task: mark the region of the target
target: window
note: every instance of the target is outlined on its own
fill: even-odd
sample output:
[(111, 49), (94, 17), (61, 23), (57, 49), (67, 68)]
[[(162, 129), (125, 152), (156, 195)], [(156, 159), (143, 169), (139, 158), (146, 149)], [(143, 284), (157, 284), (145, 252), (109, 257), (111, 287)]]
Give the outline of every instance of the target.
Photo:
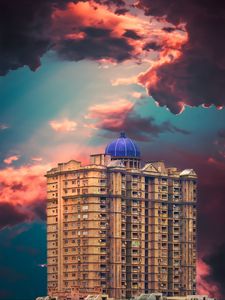
[(133, 232), (133, 238), (138, 238), (139, 236), (140, 235), (136, 232)]
[(100, 268), (103, 269), (107, 268), (106, 267), (106, 265), (104, 264), (100, 264)]
[(133, 259), (133, 262), (138, 262), (139, 260), (139, 258), (137, 257), (133, 257), (132, 261)]
[(104, 272), (100, 272), (100, 277), (102, 278), (106, 278), (106, 273)]

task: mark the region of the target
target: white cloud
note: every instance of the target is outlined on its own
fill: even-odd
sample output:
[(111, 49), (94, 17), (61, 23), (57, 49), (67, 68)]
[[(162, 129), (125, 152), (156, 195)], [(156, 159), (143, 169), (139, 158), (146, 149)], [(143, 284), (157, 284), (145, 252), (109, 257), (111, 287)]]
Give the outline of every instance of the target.
[(53, 120), (49, 122), (49, 124), (54, 131), (59, 132), (74, 132), (76, 129), (77, 125), (78, 124), (74, 121), (66, 118), (62, 120)]
[(137, 84), (138, 83), (137, 76), (132, 76), (134, 77), (129, 77), (119, 78), (112, 80), (111, 81), (112, 86), (125, 85)]
[(1, 123), (0, 124), (0, 130), (4, 130), (9, 128), (9, 126), (5, 124)]

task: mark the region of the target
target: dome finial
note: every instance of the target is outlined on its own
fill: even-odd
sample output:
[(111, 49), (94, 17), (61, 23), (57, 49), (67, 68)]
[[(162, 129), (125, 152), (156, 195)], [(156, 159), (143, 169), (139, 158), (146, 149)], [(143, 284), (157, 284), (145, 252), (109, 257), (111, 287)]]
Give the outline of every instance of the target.
[(120, 132), (120, 138), (126, 138), (126, 135), (124, 131)]

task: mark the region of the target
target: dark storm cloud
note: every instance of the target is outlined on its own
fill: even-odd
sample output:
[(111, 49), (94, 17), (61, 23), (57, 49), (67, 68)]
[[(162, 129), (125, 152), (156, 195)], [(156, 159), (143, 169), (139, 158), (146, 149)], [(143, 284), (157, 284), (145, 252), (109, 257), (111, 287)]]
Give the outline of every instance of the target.
[(105, 32), (102, 36), (96, 37), (91, 36), (93, 35), (86, 36), (85, 39), (75, 40), (77, 39), (67, 39), (63, 40), (57, 45), (56, 49), (59, 56), (64, 59), (73, 61), (77, 61), (85, 59), (97, 60), (103, 58), (110, 58), (114, 59), (118, 61), (122, 61), (131, 57), (131, 51), (134, 49), (127, 42), (124, 38), (111, 37), (110, 34), (106, 35)]
[(222, 129), (218, 131), (217, 137), (218, 143), (224, 146), (225, 146), (225, 129)]
[(99, 105), (93, 106), (89, 108), (88, 119), (96, 120), (94, 126), (105, 131), (104, 135), (109, 137), (112, 133), (124, 131), (130, 136), (135, 139), (139, 141), (149, 141), (163, 133), (179, 133), (187, 135), (191, 133), (184, 129), (179, 128), (174, 125), (168, 121), (163, 122), (158, 125), (153, 117), (144, 117), (140, 115), (136, 112), (136, 106), (140, 104), (133, 104), (127, 100), (123, 100), (117, 103), (117, 107), (113, 111), (109, 109), (115, 104), (109, 103), (109, 108), (105, 105)]
[(158, 51), (162, 49), (162, 45), (160, 45), (155, 42), (148, 42), (150, 43), (146, 43), (143, 48), (143, 50), (151, 50)]
[(170, 27), (166, 27), (162, 28), (163, 30), (169, 33), (170, 33), (176, 30), (176, 28)]
[(142, 117), (136, 113), (132, 112), (127, 115), (124, 120), (121, 124), (120, 126), (115, 126), (112, 124), (109, 126), (102, 124), (103, 125), (101, 129), (107, 130), (109, 132), (119, 132), (124, 131), (130, 136), (138, 141), (149, 141), (153, 139), (151, 138), (157, 137), (161, 134), (170, 132), (171, 133), (176, 133), (187, 134), (191, 133), (187, 131), (179, 128), (175, 126), (171, 123), (168, 121), (164, 122), (160, 124), (156, 124), (155, 119), (152, 117)]
[(13, 193), (15, 191), (26, 191), (27, 189), (27, 187), (21, 183), (16, 183), (12, 184), (11, 186), (8, 186), (12, 189)]
[[(40, 57), (44, 54), (57, 43), (52, 36), (52, 15), (55, 10), (59, 9), (64, 10), (68, 3), (89, 2), (84, 0), (79, 1), (59, 0), (33, 0), (35, 1), (23, 0), (19, 1), (15, 0), (10, 1), (6, 0), (0, 1), (0, 76), (4, 75), (10, 70), (14, 70), (27, 65), (31, 70), (35, 71), (40, 65)], [(87, 38), (82, 41), (78, 41), (63, 39), (59, 46), (59, 54), (67, 59), (78, 60), (85, 58), (94, 59), (105, 58), (111, 58), (121, 60), (126, 59), (130, 57), (129, 53), (133, 48), (127, 44), (125, 38), (115, 38), (105, 35), (104, 29), (99, 28), (98, 36), (93, 36), (98, 32), (87, 28)], [(124, 1), (111, 1), (94, 1), (97, 3), (109, 5), (113, 5), (123, 10)]]
[(221, 1), (217, 2), (209, 1), (199, 1), (193, 0), (189, 1), (183, 0), (179, 1), (173, 0), (160, 0), (156, 1), (150, 0), (139, 0), (138, 7), (145, 10), (146, 15), (161, 17), (166, 16), (167, 21), (177, 26), (181, 23), (186, 24), (186, 29), (190, 38), (183, 48), (181, 57), (172, 63), (163, 65), (158, 68), (157, 73), (159, 80), (155, 85), (150, 87), (150, 92), (154, 99), (158, 101), (161, 106), (166, 105), (173, 113), (179, 113), (182, 107), (181, 102), (193, 106), (197, 106), (202, 104), (220, 106), (225, 105), (225, 41), (224, 37), (225, 19), (225, 2)]
[(33, 213), (34, 211), (35, 216), (41, 220), (46, 221), (46, 200), (42, 200), (38, 201), (32, 204), (29, 208)]
[(127, 13), (129, 10), (125, 8), (119, 8), (115, 10), (115, 14), (119, 15), (123, 15)]
[(21, 211), (16, 207), (13, 205), (12, 204), (3, 202), (4, 203), (0, 203), (0, 229), (1, 229), (8, 226), (13, 226), (17, 224), (21, 223), (28, 220), (29, 218), (29, 216), (25, 213)]
[(26, 207), (23, 207), (19, 205), (14, 205), (10, 203), (4, 202), (0, 202), (0, 230), (3, 228), (7, 227), (11, 227), (21, 223), (33, 221), (33, 220), (37, 219), (45, 221), (46, 219), (46, 201), (44, 200), (40, 200)]
[(141, 38), (134, 30), (126, 30), (124, 34), (122, 35), (125, 37), (131, 38), (132, 39), (137, 40)]
[(6, 74), (9, 70), (13, 70), (26, 65), (32, 70), (36, 70), (36, 68), (40, 66), (40, 57), (47, 51), (51, 44), (49, 37), (49, 30), (53, 8), (58, 6), (62, 6), (65, 1), (37, 0), (32, 1), (24, 0), (19, 1), (15, 0), (10, 1), (6, 0), (1, 0), (0, 3), (0, 75)]
[(224, 286), (225, 280), (225, 242), (224, 242), (209, 255), (204, 257), (203, 260), (206, 263), (211, 266), (210, 274), (205, 277), (205, 280), (210, 283), (216, 282), (219, 287), (220, 291), (222, 295), (225, 295), (225, 284)]
[(96, 0), (95, 2), (106, 5), (111, 5), (113, 4), (119, 7), (124, 6), (125, 6), (126, 2), (127, 1), (119, 0)]

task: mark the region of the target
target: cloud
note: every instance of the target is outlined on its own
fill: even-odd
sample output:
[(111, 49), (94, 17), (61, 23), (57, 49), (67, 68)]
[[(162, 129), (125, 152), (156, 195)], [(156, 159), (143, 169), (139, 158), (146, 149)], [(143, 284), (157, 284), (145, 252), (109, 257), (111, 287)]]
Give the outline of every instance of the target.
[(18, 155), (14, 155), (10, 156), (4, 159), (3, 161), (4, 163), (9, 165), (10, 164), (11, 164), (15, 161), (19, 160), (20, 156)]
[[(55, 42), (54, 48), (60, 56), (64, 59), (77, 61), (82, 59), (99, 60), (105, 59), (111, 62), (121, 62), (130, 59), (139, 60), (143, 55), (143, 48), (144, 42), (150, 39), (148, 34), (150, 30), (154, 31), (153, 26), (146, 20), (130, 13), (125, 14), (117, 14), (108, 6), (97, 3), (93, 1), (88, 1), (84, 2), (80, 1), (77, 3), (69, 3), (66, 9), (57, 9), (52, 16), (53, 22), (53, 30), (52, 37)], [(157, 35), (165, 35), (165, 31), (160, 30)]]
[(40, 162), (44, 159), (41, 157), (32, 157), (31, 160), (33, 161)]
[(129, 12), (129, 10), (125, 8), (120, 8), (122, 9), (119, 8), (115, 10), (115, 14), (120, 15), (127, 14), (125, 13)]
[(198, 294), (203, 295), (209, 295), (212, 297), (216, 297), (214, 298), (219, 299), (221, 296), (219, 289), (217, 285), (214, 281), (209, 279), (211, 271), (211, 269), (208, 264), (207, 264), (201, 259), (199, 259), (197, 263), (197, 290)]
[(138, 35), (135, 30), (133, 30), (129, 29), (131, 30), (126, 30), (123, 35), (125, 37), (130, 38), (136, 40), (141, 39), (141, 36)]
[(0, 202), (0, 230), (8, 226), (13, 226), (30, 220), (30, 216), (21, 210), (17, 207), (10, 203), (6, 202)]
[(49, 122), (50, 127), (55, 131), (58, 132), (74, 132), (76, 130), (77, 124), (75, 121), (70, 120), (66, 118), (62, 120), (53, 120)]
[(135, 91), (131, 93), (131, 96), (136, 99), (142, 99), (146, 97), (146, 95), (140, 92), (135, 92)]
[(220, 129), (217, 134), (216, 141), (215, 139), (216, 144), (223, 147), (224, 149), (225, 147), (225, 129)]
[(136, 57), (138, 55), (142, 55), (141, 50), (142, 41), (137, 39), (138, 36), (146, 36), (148, 30), (151, 26), (147, 21), (131, 14), (126, 10), (124, 1), (94, 1), (46, 0), (34, 1), (29, 6), (26, 0), (17, 1), (15, 0), (10, 1), (2, 0), (0, 4), (0, 17), (1, 23), (0, 30), (1, 42), (2, 46), (0, 50), (0, 75), (4, 75), (10, 70), (14, 70), (27, 65), (34, 72), (41, 64), (40, 58), (50, 49), (54, 49), (58, 54), (60, 58), (77, 61), (83, 59), (99, 60), (104, 59), (118, 62)]
[(131, 76), (133, 77), (122, 78), (118, 78), (111, 81), (112, 86), (125, 85), (136, 84), (137, 82), (137, 77), (135, 76)]
[(162, 133), (166, 132), (188, 134), (191, 132), (179, 128), (175, 126), (168, 121), (166, 121), (160, 124), (156, 124), (154, 117), (143, 117), (138, 114), (135, 110), (136, 107), (134, 103), (124, 99), (106, 104), (101, 104), (95, 105), (90, 107), (86, 119), (95, 120), (94, 126), (99, 129), (103, 129), (109, 133), (124, 131), (130, 136), (140, 141), (148, 141)]
[(145, 45), (152, 43), (163, 44), (166, 48), (168, 53), (163, 56), (171, 56), (176, 52), (174, 48), (172, 52), (168, 49), (174, 46), (174, 39), (178, 49), (179, 40), (182, 45), (185, 38), (184, 34), (175, 30), (169, 34), (162, 27), (156, 17), (153, 23), (128, 9), (126, 1), (105, 1), (95, 0), (87, 1), (49, 0), (33, 1), (31, 5), (27, 5), (26, 0), (18, 1), (13, 0), (10, 2), (3, 0), (0, 5), (0, 17), (2, 24), (0, 31), (3, 46), (0, 51), (0, 75), (4, 75), (10, 70), (14, 70), (23, 66), (27, 66), (34, 71), (40, 66), (40, 60), (41, 56), (51, 49), (57, 52), (60, 58), (68, 60), (77, 61), (87, 59), (99, 61), (106, 60), (112, 63), (121, 62), (130, 59), (139, 62), (147, 57), (151, 61), (151, 55)]
[(4, 130), (9, 128), (9, 126), (5, 124), (1, 123), (0, 124), (0, 130)]
[[(188, 32), (188, 38), (186, 42), (180, 49), (180, 54), (174, 59), (170, 61), (166, 60), (162, 63), (154, 66), (147, 71), (144, 76), (139, 77), (140, 82), (146, 87), (150, 95), (158, 102), (160, 106), (166, 106), (175, 114), (179, 113), (184, 109), (185, 105), (192, 106), (197, 106), (202, 105), (207, 106), (214, 105), (220, 109), (225, 103), (224, 87), (225, 83), (225, 62), (224, 58), (225, 46), (224, 38), (217, 38), (223, 36), (223, 29), (225, 26), (225, 21), (224, 17), (225, 11), (225, 7), (224, 2), (215, 3), (211, 2), (182, 1), (170, 0), (171, 1), (161, 0), (157, 1), (139, 0), (136, 6), (145, 11), (146, 15), (156, 16), (173, 24), (177, 28), (181, 26)], [(175, 31), (166, 29), (167, 35), (174, 34)], [(165, 55), (161, 51), (162, 57)], [(153, 76), (156, 80), (151, 80)]]
[(13, 226), (19, 223), (24, 222), (29, 222), (35, 219), (45, 219), (46, 182), (44, 175), (47, 170), (52, 167), (49, 165), (36, 165), (27, 165), (21, 166), (17, 168), (12, 167), (8, 167), (0, 170), (0, 205), (1, 217), (0, 228), (9, 226)]
[(0, 18), (1, 22), (0, 31), (1, 40), (0, 57), (0, 75), (5, 75), (8, 71), (17, 69), (26, 65), (32, 70), (36, 70), (40, 65), (40, 58), (49, 48), (51, 44), (51, 41), (49, 37), (49, 33), (51, 22), (51, 17), (54, 7), (59, 7), (61, 1), (57, 0), (49, 1), (50, 0), (33, 1), (29, 3), (25, 0), (18, 1), (14, 0), (11, 1), (3, 0), (0, 3)]
[[(159, 105), (168, 107), (175, 114), (181, 113), (186, 106), (197, 106), (202, 105), (206, 107), (213, 105), (221, 109), (225, 103), (224, 91), (225, 77), (225, 64), (224, 60), (225, 44), (224, 40), (216, 37), (223, 35), (225, 6), (223, 2), (217, 3), (198, 3), (194, 0), (186, 1), (164, 0), (155, 1), (139, 0), (135, 3), (135, 8), (129, 9), (128, 1), (106, 1), (96, 0), (89, 1), (49, 0), (33, 1), (31, 5), (27, 5), (27, 0), (15, 1), (2, 0), (0, 4), (0, 33), (2, 44), (0, 51), (0, 75), (27, 65), (32, 70), (36, 70), (40, 65), (40, 57), (51, 49), (56, 51), (60, 58), (75, 61), (86, 59), (99, 61), (106, 60), (112, 63), (133, 60), (134, 62), (149, 61), (149, 69), (130, 82), (134, 83), (138, 82), (143, 85)], [(141, 9), (140, 15), (135, 9)], [(149, 15), (151, 22), (145, 17)], [(118, 79), (114, 85), (120, 84)], [(143, 10), (146, 16), (142, 16)]]
[[(211, 295), (215, 295), (218, 299), (222, 299), (222, 298), (225, 294), (225, 288), (224, 284), (225, 280), (225, 254), (224, 256), (225, 250), (225, 242), (219, 246), (220, 247), (215, 248), (213, 252), (204, 257), (203, 256), (203, 260), (210, 268), (208, 274), (206, 274), (204, 278), (211, 288), (210, 291), (209, 289)], [(215, 285), (215, 281), (216, 283), (216, 288)]]
[(100, 29), (93, 27), (89, 27), (88, 30), (84, 29), (85, 34), (85, 38), (78, 39), (68, 38), (63, 40), (58, 44), (56, 49), (58, 54), (61, 58), (73, 61), (77, 61), (85, 59), (96, 60), (101, 60), (102, 58), (111, 59), (120, 62), (130, 58), (133, 48), (124, 38), (114, 37), (112, 35), (112, 30)]
[(127, 114), (133, 110), (134, 105), (135, 104), (125, 99), (120, 99), (120, 100), (105, 104), (97, 104), (92, 106), (88, 108), (88, 113), (85, 118), (88, 119), (92, 120), (96, 120), (95, 125), (94, 123), (95, 128), (110, 128), (112, 127), (119, 128), (123, 125), (124, 119)]

